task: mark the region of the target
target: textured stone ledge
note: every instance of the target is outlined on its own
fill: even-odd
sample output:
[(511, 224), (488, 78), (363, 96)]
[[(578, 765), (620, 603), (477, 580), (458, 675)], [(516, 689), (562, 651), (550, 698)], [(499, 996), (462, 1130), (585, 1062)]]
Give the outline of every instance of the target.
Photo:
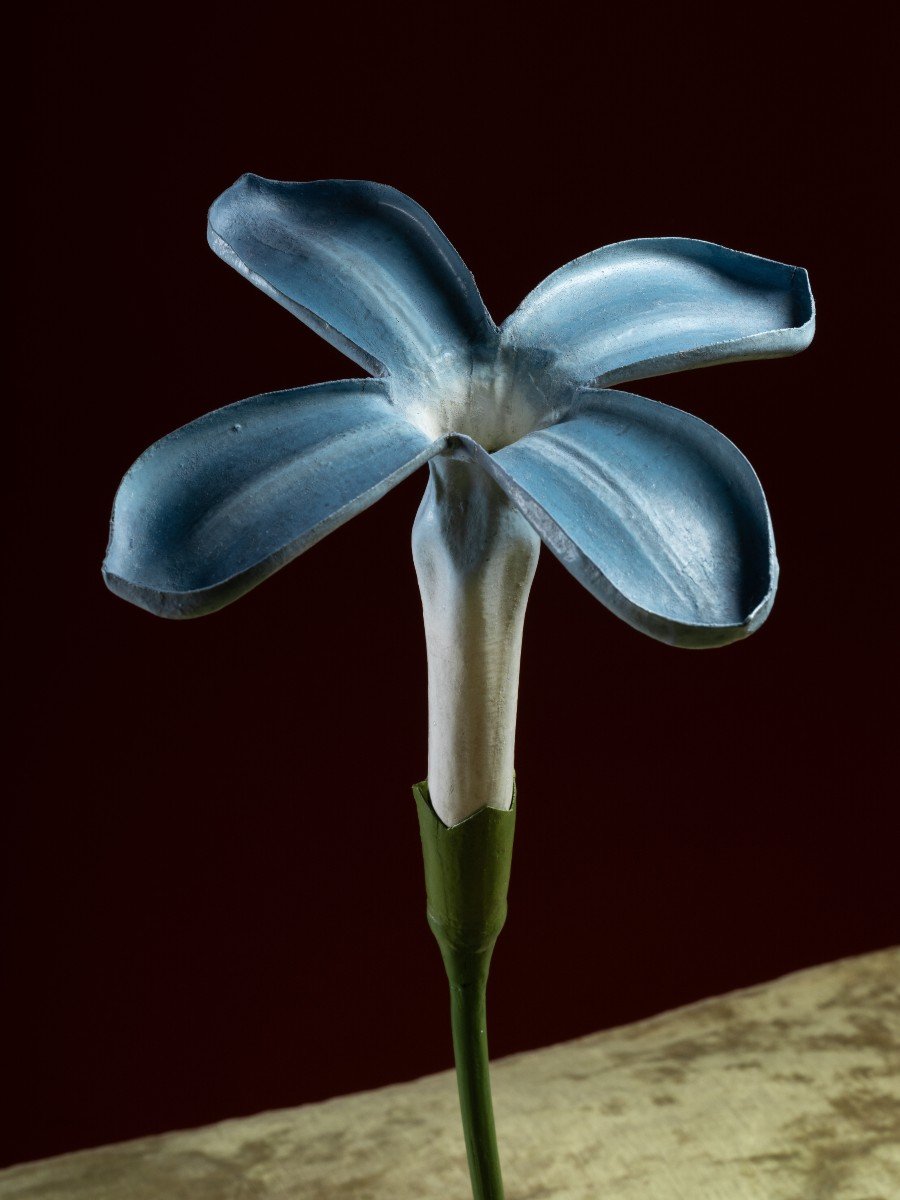
[[(900, 1195), (900, 949), (823, 966), (618, 1029), (499, 1061), (494, 1066), (495, 1104), (509, 1200), (896, 1200)], [(381, 1090), (31, 1163), (0, 1172), (1, 1200), (467, 1200), (469, 1195), (453, 1076), (446, 1073)]]

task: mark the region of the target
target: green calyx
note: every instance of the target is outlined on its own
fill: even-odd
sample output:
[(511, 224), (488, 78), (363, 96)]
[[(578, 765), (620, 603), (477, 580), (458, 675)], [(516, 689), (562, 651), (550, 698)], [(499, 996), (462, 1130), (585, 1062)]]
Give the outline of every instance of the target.
[(449, 953), (455, 964), (464, 959), (489, 956), (506, 919), (515, 819), (515, 791), (511, 808), (506, 811), (485, 807), (451, 828), (444, 825), (431, 807), (427, 783), (423, 781), (412, 788), (417, 806), (424, 858), (428, 921), (445, 957)]
[(504, 1200), (492, 1107), (486, 1025), (486, 986), (494, 944), (505, 922), (515, 820), (515, 792), (508, 812), (484, 807), (459, 824), (447, 828), (430, 805), (427, 781), (413, 787), (418, 813), (425, 868), (428, 923), (438, 942), (450, 985), (453, 1038), (462, 1120), (474, 1200)]

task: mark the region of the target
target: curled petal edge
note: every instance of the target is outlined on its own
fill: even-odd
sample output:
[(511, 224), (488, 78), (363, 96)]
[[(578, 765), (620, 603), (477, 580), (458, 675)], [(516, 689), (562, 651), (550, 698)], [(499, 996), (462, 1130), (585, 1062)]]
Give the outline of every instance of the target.
[[(768, 510), (765, 514), (768, 543), (768, 586), (765, 594), (740, 622), (687, 621), (675, 619), (642, 606), (623, 593), (563, 527), (557, 519), (490, 454), (466, 435), (454, 434), (449, 437), (445, 453), (457, 455), (477, 463), (492, 477), (538, 534), (545, 545), (576, 579), (609, 610), (636, 630), (674, 647), (700, 649), (720, 647), (748, 637), (764, 623), (773, 606), (778, 583), (779, 569)], [(741, 456), (754, 480), (759, 485), (751, 465)]]
[(407, 195), (390, 186), (362, 180), (275, 181), (250, 173), (243, 175), (214, 201), (207, 216), (207, 240), (218, 256), (370, 374), (418, 380), (431, 377), (435, 363), (453, 362), (466, 373), (472, 348), (483, 343), (493, 346), (498, 334), (468, 267), (429, 213)]
[[(569, 262), (544, 279), (501, 325), (501, 341), (531, 355), (545, 353), (559, 357), (558, 368), (577, 385), (602, 389), (641, 379), (732, 362), (784, 357), (800, 353), (810, 345), (815, 333), (815, 303), (806, 269), (697, 239), (660, 237), (633, 239), (604, 246)], [(698, 323), (688, 319), (688, 331), (675, 338), (668, 317), (671, 303), (686, 305), (682, 320), (695, 311)], [(657, 336), (631, 344), (631, 332), (651, 319), (657, 321)], [(718, 325), (733, 326), (730, 336), (715, 336)], [(679, 270), (685, 273), (683, 301), (677, 289)], [(631, 278), (634, 268), (647, 269), (647, 278)], [(769, 289), (771, 304), (763, 301), (756, 288)], [(777, 316), (792, 318), (789, 323), (777, 324)], [(660, 268), (652, 267), (656, 259), (664, 260)]]
[[(101, 573), (110, 591), (153, 614), (172, 619), (187, 619), (208, 614), (227, 606), (376, 501), (443, 449), (443, 439), (431, 442), (390, 407), (385, 386), (381, 381), (356, 379), (261, 394), (208, 413), (154, 443), (136, 461), (122, 480), (113, 510), (107, 554)], [(183, 589), (162, 585), (148, 577), (178, 573), (166, 564), (168, 549), (164, 545), (161, 556), (164, 566), (158, 569), (152, 555), (148, 565), (136, 562), (130, 577), (118, 564), (130, 562), (129, 545), (136, 540), (146, 546), (153, 540), (142, 527), (165, 513), (147, 516), (146, 503), (142, 502), (141, 470), (152, 465), (153, 455), (172, 454), (172, 465), (163, 476), (178, 483), (180, 455), (186, 454), (185, 441), (210, 429), (214, 435), (249, 412), (252, 416), (254, 404), (287, 402), (298, 396), (315, 399), (319, 392), (327, 404), (332, 392), (339, 396), (346, 391), (350, 399), (383, 401), (384, 412), (411, 441), (405, 456), (399, 449), (392, 467), (379, 476), (373, 473), (361, 491), (303, 529), (298, 535), (265, 552), (260, 559), (207, 585)], [(202, 436), (196, 448), (213, 463), (215, 459), (202, 448)], [(128, 492), (137, 484), (137, 502), (132, 501)], [(135, 527), (144, 537), (134, 539)]]

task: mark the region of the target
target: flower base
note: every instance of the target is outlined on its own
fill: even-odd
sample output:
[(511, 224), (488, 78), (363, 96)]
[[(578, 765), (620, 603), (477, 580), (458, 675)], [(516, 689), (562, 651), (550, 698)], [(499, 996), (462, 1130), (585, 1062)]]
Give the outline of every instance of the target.
[(418, 813), (425, 868), (428, 922), (440, 948), (450, 986), (452, 1030), (461, 1113), (474, 1200), (504, 1200), (492, 1105), (486, 1023), (486, 988), (493, 947), (505, 921), (515, 822), (515, 791), (509, 811), (484, 807), (457, 825), (445, 827), (430, 805), (427, 781), (413, 787)]

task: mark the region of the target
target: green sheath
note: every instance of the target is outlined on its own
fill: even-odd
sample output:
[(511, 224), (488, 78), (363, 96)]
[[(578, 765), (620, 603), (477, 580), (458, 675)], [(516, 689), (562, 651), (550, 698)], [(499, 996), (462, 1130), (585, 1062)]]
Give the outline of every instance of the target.
[(503, 811), (485, 807), (452, 828), (444, 825), (431, 807), (426, 781), (413, 787), (418, 812), (425, 867), (428, 922), (439, 944), (450, 986), (453, 1039), (462, 1119), (474, 1200), (504, 1200), (492, 1105), (486, 1025), (486, 987), (493, 948), (506, 917), (515, 817), (515, 790), (511, 810)]

